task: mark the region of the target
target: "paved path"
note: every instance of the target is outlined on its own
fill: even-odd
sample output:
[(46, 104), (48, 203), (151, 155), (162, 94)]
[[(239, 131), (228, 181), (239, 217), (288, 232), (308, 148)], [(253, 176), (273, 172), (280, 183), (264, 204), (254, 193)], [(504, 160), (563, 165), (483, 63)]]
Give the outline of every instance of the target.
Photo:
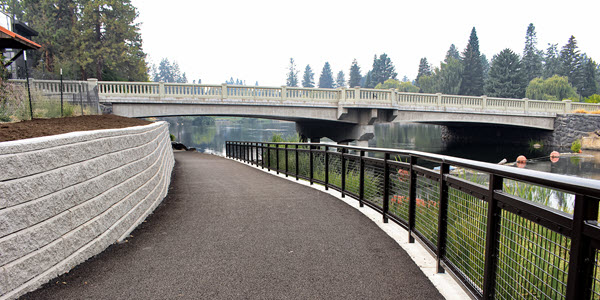
[(127, 243), (115, 245), (40, 289), (23, 297), (25, 299), (429, 299), (443, 298), (402, 248), (366, 217), (352, 207), (329, 195), (223, 158), (196, 153), (180, 152), (175, 155), (177, 161), (169, 195), (151, 216), (135, 231)]

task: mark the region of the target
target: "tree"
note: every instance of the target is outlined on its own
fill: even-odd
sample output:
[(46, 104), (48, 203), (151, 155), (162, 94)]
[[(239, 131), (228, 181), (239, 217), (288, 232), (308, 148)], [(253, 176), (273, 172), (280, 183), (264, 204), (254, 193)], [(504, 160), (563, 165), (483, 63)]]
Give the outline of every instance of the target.
[(597, 76), (596, 71), (598, 66), (593, 60), (585, 55), (583, 55), (583, 63), (582, 70), (583, 76), (582, 89), (580, 93), (581, 97), (588, 97), (599, 92), (599, 88), (597, 80)]
[(558, 44), (549, 44), (544, 57), (543, 77), (548, 78), (558, 74), (561, 72), (561, 64), (557, 48)]
[(349, 76), (350, 76), (348, 84), (350, 88), (360, 86), (360, 84), (362, 77), (360, 70), (360, 68), (357, 63), (356, 59), (354, 59), (351, 66)]
[(450, 48), (449, 49), (446, 54), (446, 56), (444, 62), (447, 64), (450, 58), (458, 59), (456, 60), (460, 59), (460, 55), (459, 52), (454, 44), (451, 44)]
[(287, 75), (286, 86), (293, 87), (297, 87), (298, 85), (298, 80), (297, 76), (298, 72), (295, 65), (294, 60), (293, 58), (290, 58), (290, 62), (289, 71)]
[(318, 86), (320, 88), (333, 88), (334, 84), (333, 76), (331, 68), (329, 63), (325, 61), (325, 63), (320, 76)]
[(184, 72), (182, 76), (179, 66), (177, 62), (171, 63), (167, 58), (163, 58), (159, 64), (158, 68), (154, 65), (151, 67), (152, 73), (151, 75), (154, 82), (182, 83), (187, 83), (187, 78)]
[(484, 84), (486, 83), (484, 82), (488, 79), (489, 75), (490, 68), (490, 64), (485, 54), (481, 54), (481, 60), (483, 75)]
[(483, 69), (479, 49), (479, 44), (475, 27), (473, 27), (470, 36), (469, 41), (465, 50), (463, 53), (463, 67), (462, 80), (460, 88), (460, 95), (469, 95), (478, 96), (483, 94)]
[(371, 76), (372, 72), (371, 70), (369, 71), (368, 71), (366, 75), (363, 77), (363, 81), (362, 82), (361, 87), (372, 88), (375, 86), (373, 85), (372, 84)]
[(343, 71), (339, 71), (337, 75), (336, 82), (336, 83), (335, 87), (338, 88), (342, 87), (346, 87), (345, 75)]
[(485, 85), (485, 89), (486, 95), (493, 97), (512, 98), (521, 98), (525, 95), (525, 91), (527, 84), (519, 57), (516, 53), (509, 49), (505, 49), (493, 57), (488, 79)]
[(413, 85), (409, 82), (401, 82), (395, 79), (389, 79), (382, 83), (378, 84), (375, 88), (376, 89), (395, 89), (400, 92), (406, 92), (415, 93), (419, 92), (419, 87)]
[(314, 87), (314, 74), (310, 66), (310, 65), (307, 64), (307, 66), (305, 68), (304, 74), (302, 82), (302, 86), (305, 87)]
[(566, 77), (555, 75), (547, 79), (536, 78), (531, 81), (527, 87), (526, 92), (526, 97), (530, 99), (541, 100), (549, 100), (560, 101), (564, 99), (569, 99), (574, 100), (579, 98), (575, 90)]
[(397, 73), (395, 72), (395, 68), (393, 64), (387, 54), (382, 53), (379, 58), (375, 54), (373, 65), (370, 81), (370, 86), (366, 86), (372, 88), (378, 84), (383, 82), (388, 79), (396, 79)]
[(436, 68), (431, 76), (423, 76), (420, 80), (420, 87), (422, 92), (427, 93), (440, 93), (457, 95), (461, 86), (463, 67), (460, 60), (449, 57), (446, 63), (442, 62), (439, 68)]
[(560, 53), (560, 58), (561, 64), (560, 75), (568, 77), (569, 83), (579, 90), (582, 88), (583, 78), (581, 70), (582, 70), (581, 65), (582, 63), (576, 40), (574, 36), (571, 36), (568, 41), (568, 42), (562, 49)]
[(542, 76), (543, 70), (542, 60), (542, 56), (540, 52), (537, 48), (537, 39), (534, 25), (531, 22), (528, 26), (525, 39), (525, 45), (523, 53), (522, 64), (522, 68), (525, 75), (525, 78), (528, 82), (535, 78)]
[(421, 86), (419, 84), (419, 79), (423, 76), (431, 76), (432, 74), (431, 67), (428, 62), (427, 59), (428, 58), (422, 57), (419, 64), (418, 72), (417, 76), (415, 80), (417, 86)]

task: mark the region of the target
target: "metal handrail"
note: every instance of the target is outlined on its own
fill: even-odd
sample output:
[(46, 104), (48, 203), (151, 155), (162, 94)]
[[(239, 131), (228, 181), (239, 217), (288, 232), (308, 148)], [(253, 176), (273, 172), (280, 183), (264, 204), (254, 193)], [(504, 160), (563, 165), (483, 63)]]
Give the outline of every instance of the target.
[[(506, 280), (515, 280), (514, 286), (529, 288), (535, 284), (546, 284), (540, 277), (552, 277), (553, 286), (543, 291), (533, 291), (540, 297), (575, 299), (590, 298), (592, 294), (600, 294), (600, 266), (595, 259), (600, 256), (600, 227), (597, 222), (600, 198), (600, 181), (528, 170), (418, 151), (313, 143), (228, 142), (226, 144), (226, 156), (240, 160), (300, 178), (340, 191), (343, 195), (357, 199), (361, 206), (366, 205), (381, 213), (385, 223), (390, 219), (408, 230), (410, 243), (416, 238), (436, 257), (438, 272), (449, 271), (475, 299), (490, 299), (499, 294), (512, 293), (513, 286), (506, 287)], [(462, 196), (470, 219), (474, 215), (487, 225), (479, 243), (472, 243), (483, 253), (481, 269), (474, 274), (462, 271), (465, 267), (448, 252), (449, 246), (458, 242), (449, 233), (449, 228), (457, 225), (449, 221), (449, 213), (456, 214), (457, 196)], [(576, 195), (573, 215), (509, 194), (502, 189), (506, 179), (529, 183), (567, 192)], [(456, 177), (450, 173), (450, 165), (488, 174), (487, 186)], [(526, 251), (541, 251), (529, 261), (523, 262), (535, 270), (523, 275), (517, 271), (526, 267), (515, 264), (507, 274), (504, 258), (514, 254), (522, 260), (528, 257)], [(547, 239), (527, 250), (502, 248), (513, 239), (524, 239), (533, 237)], [(373, 198), (367, 195), (366, 187), (368, 183), (366, 178), (378, 174), (384, 178), (369, 188), (379, 196)], [(359, 172), (359, 188), (346, 186), (349, 172)], [(439, 164), (441, 170), (437, 171), (417, 165), (418, 159)], [(428, 189), (437, 194), (433, 199), (418, 199), (418, 193), (422, 194)], [(369, 158), (364, 155), (368, 152), (383, 154), (383, 159)], [(559, 260), (546, 266), (537, 266), (537, 263), (548, 264), (541, 256)], [(396, 211), (401, 205), (396, 202), (408, 200), (408, 204), (402, 204), (403, 209), (407, 210), (405, 215)], [(409, 158), (407, 162), (398, 162), (390, 159), (396, 155)], [(329, 174), (336, 174), (341, 175), (341, 181), (332, 182)], [(400, 171), (409, 178), (408, 183), (398, 178)], [(523, 283), (511, 276), (529, 276)], [(300, 168), (307, 168), (309, 174), (300, 174)], [(401, 184), (408, 185), (404, 190), (397, 190)], [(303, 153), (304, 160), (298, 160), (299, 153)], [(552, 268), (552, 272), (543, 270), (539, 268)], [(546, 249), (548, 242), (555, 248)], [(511, 222), (517, 222), (518, 226), (511, 227)], [(553, 236), (555, 240), (548, 240), (547, 235)], [(326, 172), (318, 177), (315, 172)], [(289, 168), (288, 163), (293, 163), (295, 167)], [(283, 169), (282, 159), (286, 162)]]

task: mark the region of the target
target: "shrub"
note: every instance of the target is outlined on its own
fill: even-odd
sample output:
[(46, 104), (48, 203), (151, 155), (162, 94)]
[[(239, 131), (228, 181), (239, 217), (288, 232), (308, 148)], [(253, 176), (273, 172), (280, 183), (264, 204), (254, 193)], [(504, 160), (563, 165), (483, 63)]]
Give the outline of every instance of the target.
[(175, 141), (175, 136), (172, 134), (170, 134), (170, 139), (171, 141)]
[(571, 146), (571, 151), (574, 153), (579, 153), (581, 150), (581, 140), (578, 139), (573, 142)]

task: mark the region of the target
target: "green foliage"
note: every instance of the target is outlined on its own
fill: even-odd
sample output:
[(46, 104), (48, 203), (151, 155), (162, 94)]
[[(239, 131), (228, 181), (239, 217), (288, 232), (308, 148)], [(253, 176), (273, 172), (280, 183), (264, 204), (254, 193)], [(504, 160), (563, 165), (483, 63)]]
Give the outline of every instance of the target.
[(287, 75), (286, 84), (286, 86), (293, 87), (297, 87), (298, 85), (298, 72), (295, 65), (294, 60), (293, 58), (290, 58), (290, 62), (289, 71)]
[(571, 36), (566, 45), (562, 49), (560, 53), (560, 58), (561, 64), (560, 75), (568, 77), (569, 83), (571, 83), (577, 90), (581, 91), (583, 80), (582, 58), (578, 49), (577, 43), (574, 36)]
[(354, 88), (355, 87), (360, 86), (360, 84), (362, 77), (360, 70), (360, 68), (357, 63), (356, 59), (354, 59), (351, 66), (349, 76), (350, 76), (348, 84), (350, 88)]
[(375, 89), (395, 89), (400, 92), (405, 92), (416, 93), (420, 91), (419, 87), (413, 85), (409, 82), (401, 82), (395, 79), (387, 79), (382, 85), (381, 83), (376, 86)]
[(441, 63), (440, 67), (435, 69), (433, 75), (429, 76), (424, 76), (419, 80), (421, 91), (425, 93), (438, 93), (451, 94), (455, 95), (459, 93), (460, 85), (461, 87), (463, 66), (460, 60), (452, 58), (448, 58), (446, 63)]
[(529, 82), (535, 78), (542, 76), (543, 67), (542, 62), (542, 57), (541, 53), (537, 48), (537, 39), (534, 25), (531, 22), (528, 26), (526, 34), (524, 52), (523, 50), (522, 67), (526, 81)]
[(332, 88), (334, 87), (334, 83), (332, 71), (329, 62), (325, 62), (325, 63), (320, 76), (318, 86), (320, 88)]
[(180, 83), (187, 83), (186, 75), (184, 72), (182, 75), (178, 63), (176, 62), (171, 63), (167, 58), (163, 58), (157, 69), (154, 65), (151, 67), (152, 79), (155, 82)]
[(480, 59), (481, 57), (481, 61), (483, 74), (484, 86), (487, 79), (488, 81), (490, 68), (490, 63), (485, 55), (486, 54), (481, 54)]
[(480, 55), (478, 38), (476, 32), (475, 27), (473, 27), (468, 44), (463, 54), (463, 64), (464, 68), (462, 74), (462, 79), (459, 93), (462, 95), (466, 95), (479, 96), (483, 94), (483, 69)]
[(578, 140), (573, 141), (571, 147), (571, 151), (574, 153), (579, 153), (581, 150), (582, 145), (581, 144), (581, 140), (577, 139)]
[(550, 100), (559, 101), (565, 99), (577, 99), (578, 97), (574, 89), (568, 81), (566, 77), (555, 75), (547, 79), (537, 78), (533, 79), (526, 88), (526, 97), (535, 100)]
[(559, 58), (559, 54), (557, 48), (558, 44), (549, 44), (544, 57), (543, 78), (547, 78), (551, 77), (560, 73), (560, 67), (561, 63)]
[(485, 85), (485, 91), (487, 95), (492, 97), (515, 98), (522, 98), (525, 94), (526, 83), (520, 60), (518, 55), (508, 48), (502, 51), (498, 54), (494, 56), (490, 70), (488, 79)]
[(336, 83), (335, 87), (338, 88), (346, 87), (345, 75), (344, 75), (343, 71), (339, 71), (336, 78)]
[(385, 82), (388, 79), (396, 79), (397, 73), (395, 72), (395, 68), (393, 64), (387, 54), (383, 53), (378, 58), (376, 54), (374, 57), (373, 68), (371, 71), (370, 85), (367, 85), (367, 87), (372, 88), (376, 86), (377, 84)]
[(600, 103), (600, 95), (598, 94), (593, 94), (585, 99), (585, 102), (588, 103)]
[(363, 79), (364, 79), (363, 84), (362, 82), (361, 87), (371, 88), (375, 86), (371, 84), (373, 83), (372, 82), (371, 77), (372, 71), (368, 71), (366, 75)]
[(279, 143), (288, 142), (292, 143), (295, 142), (299, 142), (299, 138), (298, 134), (289, 136), (285, 136), (285, 137), (281, 134), (277, 133), (273, 133), (270, 140), (268, 141), (275, 143)]
[(448, 63), (450, 59), (454, 59), (458, 60), (460, 59), (460, 55), (458, 50), (454, 44), (451, 44), (451, 45), (448, 51), (447, 52), (444, 62)]
[(581, 97), (588, 97), (592, 95), (597, 93), (600, 89), (599, 85), (597, 81), (597, 76), (596, 72), (598, 65), (590, 58), (584, 55), (583, 58), (583, 67), (582, 65), (583, 80), (581, 84), (581, 89), (579, 90)]
[(302, 82), (302, 86), (305, 87), (314, 87), (314, 74), (310, 66), (311, 65), (307, 65), (305, 69), (303, 78)]
[(428, 62), (426, 57), (424, 57), (420, 60), (418, 72), (417, 76), (415, 80), (417, 86), (421, 86), (419, 84), (419, 79), (424, 76), (430, 76), (433, 74), (431, 68), (431, 67)]
[(175, 141), (176, 139), (175, 135), (174, 135), (170, 133), (170, 135), (169, 133), (170, 139), (171, 141)]

